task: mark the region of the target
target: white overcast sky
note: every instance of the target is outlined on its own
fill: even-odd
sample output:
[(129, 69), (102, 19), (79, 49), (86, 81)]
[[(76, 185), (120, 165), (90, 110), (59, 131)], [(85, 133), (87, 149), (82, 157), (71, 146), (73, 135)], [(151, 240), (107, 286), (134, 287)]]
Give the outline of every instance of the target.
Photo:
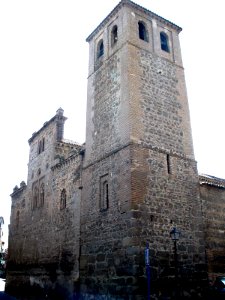
[[(28, 141), (34, 131), (39, 130), (45, 122), (55, 115), (56, 110), (61, 106), (64, 110), (64, 115), (69, 118), (65, 124), (65, 137), (81, 143), (85, 142), (86, 86), (88, 59), (88, 45), (84, 40), (120, 1), (114, 0), (86, 0), (81, 1), (69, 0), (0, 0), (0, 99), (1, 111), (0, 124), (1, 144), (0, 148), (1, 168), (0, 195), (0, 216), (5, 217), (5, 225), (4, 229), (6, 233), (9, 220), (11, 200), (10, 195), (15, 185), (19, 185), (22, 180), (26, 181), (29, 150)], [(224, 81), (225, 60), (224, 51), (225, 47), (224, 30), (224, 5), (222, 0), (207, 1), (203, 0), (139, 0), (135, 2), (180, 26), (183, 30), (180, 34), (180, 39), (186, 78), (192, 126), (195, 154), (198, 165), (199, 172), (225, 178), (225, 168), (223, 130), (225, 126), (224, 107), (225, 96)]]

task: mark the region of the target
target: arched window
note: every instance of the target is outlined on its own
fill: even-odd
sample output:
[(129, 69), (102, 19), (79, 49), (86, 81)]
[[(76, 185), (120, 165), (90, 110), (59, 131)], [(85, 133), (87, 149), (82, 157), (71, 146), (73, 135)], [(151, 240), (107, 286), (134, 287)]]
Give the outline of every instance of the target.
[(43, 206), (44, 204), (45, 191), (44, 188), (44, 183), (42, 183), (40, 189), (40, 206)]
[(170, 52), (169, 47), (169, 43), (167, 34), (164, 32), (160, 32), (160, 36), (161, 48), (163, 51)]
[(109, 188), (108, 177), (108, 173), (100, 178), (100, 211), (104, 211), (108, 209), (109, 207)]
[(99, 58), (104, 55), (104, 44), (102, 39), (101, 39), (98, 44), (97, 51), (97, 57)]
[(64, 188), (61, 192), (60, 207), (61, 210), (66, 208), (66, 197), (67, 199), (66, 195), (66, 191)]
[(138, 22), (139, 37), (140, 39), (145, 41), (148, 42), (148, 34), (145, 24), (141, 21)]
[(113, 46), (117, 43), (118, 37), (118, 29), (117, 25), (114, 25), (111, 32), (111, 46)]
[(45, 147), (45, 138), (42, 138), (38, 143), (38, 154), (42, 153), (44, 151)]

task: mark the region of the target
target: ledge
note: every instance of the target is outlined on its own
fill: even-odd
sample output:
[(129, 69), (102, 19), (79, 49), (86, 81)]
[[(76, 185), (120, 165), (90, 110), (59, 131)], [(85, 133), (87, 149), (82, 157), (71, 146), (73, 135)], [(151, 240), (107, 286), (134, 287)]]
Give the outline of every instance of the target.
[(199, 177), (199, 181), (200, 185), (207, 185), (216, 187), (223, 188), (225, 189), (225, 179), (220, 178), (213, 176), (205, 174), (200, 174)]

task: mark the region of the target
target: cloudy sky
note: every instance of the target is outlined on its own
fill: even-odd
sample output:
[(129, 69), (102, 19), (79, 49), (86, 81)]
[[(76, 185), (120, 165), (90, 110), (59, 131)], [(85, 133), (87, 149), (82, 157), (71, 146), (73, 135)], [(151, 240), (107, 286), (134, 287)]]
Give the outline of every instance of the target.
[[(11, 200), (10, 195), (15, 185), (19, 185), (22, 180), (26, 181), (29, 150), (28, 141), (34, 131), (40, 129), (44, 122), (51, 118), (59, 107), (64, 108), (64, 114), (68, 119), (65, 125), (65, 137), (81, 143), (85, 141), (86, 84), (88, 60), (88, 45), (84, 40), (117, 4), (118, 0), (88, 0), (84, 1), (64, 0), (2, 0), (0, 4), (0, 93), (1, 115), (0, 119), (1, 139), (0, 155), (1, 160), (0, 207), (0, 216), (5, 217), (5, 225), (4, 230), (7, 235), (7, 225), (9, 221)], [(225, 168), (223, 130), (225, 126), (224, 107), (225, 95), (223, 70), (225, 70), (224, 41), (224, 14), (223, 1), (219, 0), (210, 1), (198, 0), (136, 0), (137, 3), (169, 20), (183, 28), (180, 38), (187, 85), (195, 152), (199, 172), (225, 178)]]

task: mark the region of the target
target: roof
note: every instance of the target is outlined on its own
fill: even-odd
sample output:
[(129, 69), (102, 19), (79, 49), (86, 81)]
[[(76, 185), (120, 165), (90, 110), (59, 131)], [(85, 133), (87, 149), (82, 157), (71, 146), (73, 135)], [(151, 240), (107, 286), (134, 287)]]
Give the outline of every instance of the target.
[(208, 185), (221, 188), (225, 188), (225, 179), (220, 178), (213, 176), (205, 174), (200, 174), (199, 177), (199, 181), (200, 185)]
[(129, 0), (121, 0), (119, 3), (108, 15), (99, 25), (87, 38), (86, 41), (89, 42), (108, 22), (122, 7), (126, 5), (136, 9), (143, 12), (149, 16), (160, 21), (161, 22), (175, 29), (179, 32), (183, 29), (182, 28), (171, 22), (166, 19), (165, 19), (149, 10)]

